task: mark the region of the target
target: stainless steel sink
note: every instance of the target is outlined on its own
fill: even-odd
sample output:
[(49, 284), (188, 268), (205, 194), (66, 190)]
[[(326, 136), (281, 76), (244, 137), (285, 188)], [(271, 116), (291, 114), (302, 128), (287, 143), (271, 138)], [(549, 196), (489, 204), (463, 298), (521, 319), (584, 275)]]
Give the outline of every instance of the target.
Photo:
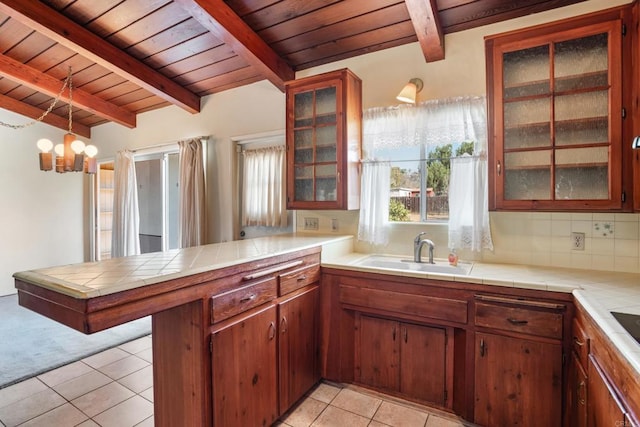
[(386, 269), (405, 271), (412, 271), (430, 273), (438, 273), (456, 275), (468, 275), (472, 268), (473, 264), (468, 262), (458, 262), (458, 266), (452, 266), (445, 260), (434, 260), (434, 264), (430, 264), (425, 262), (417, 263), (411, 260), (393, 256), (383, 255), (370, 255), (357, 262), (356, 265)]

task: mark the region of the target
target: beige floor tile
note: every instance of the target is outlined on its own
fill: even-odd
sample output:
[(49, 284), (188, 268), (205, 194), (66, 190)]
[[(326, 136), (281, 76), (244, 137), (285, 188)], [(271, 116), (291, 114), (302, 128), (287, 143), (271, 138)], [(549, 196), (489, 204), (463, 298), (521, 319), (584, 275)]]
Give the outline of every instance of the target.
[(132, 397), (135, 394), (125, 387), (116, 382), (113, 382), (100, 388), (79, 397), (71, 402), (73, 404), (90, 417), (93, 417), (100, 413)]
[(113, 380), (100, 372), (92, 369), (90, 372), (66, 382), (52, 388), (66, 399), (70, 401), (79, 397), (89, 392), (97, 389), (113, 381)]
[(149, 365), (133, 373), (119, 379), (118, 382), (134, 392), (139, 393), (153, 386), (153, 370), (151, 365)]
[(375, 420), (372, 420), (368, 425), (368, 427), (392, 427), (388, 425)]
[(88, 357), (81, 361), (85, 363), (94, 368), (99, 368), (124, 358), (131, 355), (130, 354), (116, 347), (116, 348), (109, 349), (104, 351)]
[(87, 420), (89, 418), (75, 407), (69, 403), (66, 403), (27, 422), (19, 426), (22, 427), (50, 427), (54, 426), (58, 427), (67, 426), (74, 426)]
[(148, 362), (134, 355), (129, 355), (129, 356), (98, 368), (99, 371), (112, 378), (117, 380), (149, 366)]
[(464, 427), (463, 423), (457, 421), (444, 418), (431, 414), (427, 420), (426, 427)]
[(152, 340), (150, 335), (148, 335), (129, 342), (123, 344), (117, 347), (131, 354), (135, 354), (144, 350), (151, 349), (152, 347)]
[(36, 378), (32, 378), (4, 388), (0, 390), (0, 408), (11, 404), (33, 395), (39, 392), (47, 390), (47, 386)]
[(296, 427), (309, 427), (318, 416), (327, 406), (327, 404), (310, 397), (308, 397), (299, 403), (295, 409), (282, 420), (285, 423), (289, 426)]
[(383, 401), (373, 418), (375, 420), (394, 427), (424, 427), (427, 420), (428, 414), (417, 410), (393, 403), (385, 401)]
[(139, 396), (136, 395), (131, 398), (126, 400), (111, 408), (97, 415), (92, 418), (102, 427), (132, 427), (145, 420), (153, 414), (153, 404)]
[(154, 392), (153, 387), (150, 387), (150, 388), (139, 393), (139, 395), (143, 397), (149, 401), (153, 403), (154, 399)]
[(66, 403), (64, 399), (53, 390), (48, 388), (33, 395), (0, 408), (0, 420), (6, 427), (12, 427), (25, 422), (42, 414)]
[(332, 405), (365, 417), (371, 419), (381, 404), (382, 400), (345, 388), (341, 390), (331, 403)]
[(339, 426), (360, 427), (366, 427), (369, 423), (370, 419), (361, 416), (334, 406), (329, 405), (312, 424), (312, 427), (335, 427)]
[(94, 370), (90, 366), (80, 361), (75, 362), (47, 372), (36, 377), (50, 387), (53, 387)]
[(328, 384), (320, 382), (316, 387), (310, 394), (311, 397), (315, 399), (326, 403), (330, 403), (337, 395), (340, 392), (341, 388)]
[(137, 356), (146, 361), (150, 363), (152, 363), (153, 359), (152, 350), (153, 349), (149, 348), (136, 353), (136, 357)]
[(137, 427), (154, 427), (154, 418), (155, 417), (151, 416), (140, 423), (135, 426)]

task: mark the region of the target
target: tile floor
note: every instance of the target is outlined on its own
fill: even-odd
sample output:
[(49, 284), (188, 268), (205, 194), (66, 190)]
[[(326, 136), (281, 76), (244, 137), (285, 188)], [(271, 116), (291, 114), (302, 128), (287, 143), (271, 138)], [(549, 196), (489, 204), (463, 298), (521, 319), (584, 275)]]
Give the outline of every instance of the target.
[[(69, 426), (90, 427), (100, 426), (107, 427), (144, 427), (153, 426), (153, 398), (151, 337), (147, 336), (124, 344), (0, 390), (0, 427), (65, 427)], [(348, 427), (367, 426), (374, 427), (389, 426), (454, 427), (467, 425), (448, 414), (388, 396), (352, 386), (341, 387), (322, 382), (276, 424), (281, 427), (322, 426)]]

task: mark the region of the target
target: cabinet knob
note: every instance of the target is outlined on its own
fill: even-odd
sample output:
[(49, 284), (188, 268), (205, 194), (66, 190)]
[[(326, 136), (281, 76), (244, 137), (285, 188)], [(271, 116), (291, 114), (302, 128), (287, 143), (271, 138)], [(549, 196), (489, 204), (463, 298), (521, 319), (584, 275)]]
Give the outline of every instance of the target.
[(287, 316), (283, 316), (280, 323), (281, 332), (282, 334), (286, 333), (288, 328), (287, 329), (288, 323), (286, 317)]
[(273, 340), (275, 336), (276, 332), (275, 324), (272, 320), (272, 322), (270, 322), (268, 330), (268, 338), (269, 340)]

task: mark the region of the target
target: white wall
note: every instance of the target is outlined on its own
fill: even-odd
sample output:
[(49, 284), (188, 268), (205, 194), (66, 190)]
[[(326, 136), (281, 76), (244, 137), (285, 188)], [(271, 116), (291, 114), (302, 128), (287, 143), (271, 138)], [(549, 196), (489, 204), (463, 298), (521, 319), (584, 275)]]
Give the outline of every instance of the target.
[[(36, 124), (25, 129), (15, 130), (2, 126), (0, 130), (0, 200), (0, 296), (15, 293), (13, 274), (18, 271), (83, 261), (85, 248), (84, 243), (86, 225), (85, 205), (83, 199), (90, 178), (80, 173), (58, 174), (52, 171), (46, 172), (40, 171), (36, 141), (44, 136), (55, 142), (62, 142), (64, 132), (43, 124)], [(28, 123), (30, 119), (0, 109), (0, 120), (6, 123), (17, 124)]]
[(211, 135), (208, 144), (208, 225), (208, 242), (219, 242), (233, 239), (237, 226), (233, 218), (237, 211), (237, 189), (235, 152), (231, 137), (285, 129), (285, 95), (268, 82), (263, 81), (203, 98), (201, 113), (193, 115), (173, 106), (138, 115), (137, 128), (130, 130), (119, 125), (110, 123), (93, 128), (92, 141), (100, 150), (98, 155), (100, 159), (112, 158), (118, 150), (141, 148), (185, 138), (206, 135)]

